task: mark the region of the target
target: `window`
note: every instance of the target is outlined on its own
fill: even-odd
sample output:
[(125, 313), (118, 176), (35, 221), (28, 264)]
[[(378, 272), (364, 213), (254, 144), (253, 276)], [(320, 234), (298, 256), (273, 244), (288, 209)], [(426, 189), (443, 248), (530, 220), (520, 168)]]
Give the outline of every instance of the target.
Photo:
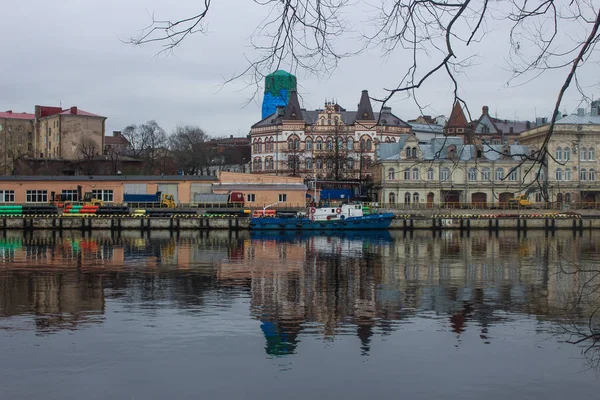
[(92, 193), (93, 197), (106, 202), (113, 202), (113, 190), (99, 189), (97, 190), (93, 190)]
[(323, 145), (322, 140), (323, 139), (319, 138), (316, 141), (316, 150), (322, 150), (323, 146), (321, 145)]
[(585, 181), (587, 178), (587, 170), (585, 169), (581, 169), (580, 172), (580, 180)]
[(563, 177), (563, 173), (561, 168), (557, 168), (555, 173), (555, 177), (557, 181), (562, 181)]
[(332, 150), (333, 148), (333, 142), (331, 138), (327, 138), (326, 143), (326, 150)]
[(262, 140), (260, 139), (258, 139), (257, 144), (257, 148), (259, 153), (262, 152)]
[(372, 143), (371, 139), (367, 139), (366, 146), (368, 151), (372, 150)]
[(499, 181), (503, 180), (505, 176), (504, 173), (504, 169), (502, 168), (497, 168), (495, 171), (495, 180)]
[(413, 202), (414, 204), (418, 204), (419, 200), (419, 195), (416, 191), (414, 194), (413, 192)]
[(363, 169), (369, 169), (371, 166), (371, 161), (372, 161), (370, 157), (365, 157), (362, 159), (363, 165)]
[(587, 149), (586, 147), (582, 147), (580, 151), (580, 157), (581, 161), (587, 161), (588, 153)]
[(305, 161), (306, 169), (312, 169), (313, 167), (313, 162), (312, 158), (307, 158)]
[(389, 203), (394, 204), (396, 203), (396, 198), (395, 193), (389, 193), (388, 197), (389, 199)]
[(354, 159), (352, 158), (348, 158), (347, 161), (347, 168), (350, 169), (354, 169)]
[(570, 203), (571, 201), (571, 193), (566, 193), (565, 196), (565, 202)]
[(570, 181), (571, 179), (571, 170), (570, 168), (566, 168), (564, 172), (564, 180), (566, 181)]
[(394, 168), (390, 168), (388, 171), (388, 180), (394, 180), (395, 178), (395, 170)]
[(347, 150), (352, 151), (354, 148), (354, 142), (353, 138), (348, 138), (347, 141)]
[(14, 190), (0, 190), (0, 202), (7, 203), (14, 203), (15, 201), (15, 197)]
[(406, 204), (410, 204), (411, 202), (411, 196), (410, 192), (406, 192), (404, 198), (405, 205)]
[(329, 158), (326, 161), (326, 168), (330, 169), (333, 168), (333, 159)]
[(595, 159), (595, 149), (592, 147), (590, 147), (588, 151), (588, 160), (590, 161), (594, 161)]
[(412, 148), (412, 152), (411, 156), (414, 158), (418, 157), (417, 156), (417, 149), (418, 148), (414, 147)]
[(341, 150), (342, 149), (344, 148), (343, 138), (338, 138), (337, 143), (338, 148), (337, 146), (337, 148)]
[(250, 194), (247, 194), (247, 202), (255, 202), (256, 200), (256, 195), (252, 193), (248, 193)]
[(590, 169), (588, 173), (588, 180), (591, 181), (595, 181), (595, 171), (594, 169)]
[(281, 202), (286, 202), (287, 200), (287, 194), (279, 194), (278, 197), (278, 201)]
[(431, 181), (435, 179), (434, 175), (434, 171), (433, 168), (429, 168), (427, 172), (427, 179)]
[(555, 158), (557, 161), (561, 161), (562, 159), (562, 148), (560, 147), (558, 147), (555, 152)]
[(323, 160), (319, 158), (317, 159), (316, 160), (316, 169), (320, 169), (319, 170), (323, 168)]
[(44, 203), (48, 202), (48, 198), (47, 191), (45, 190), (27, 190), (26, 193), (26, 202), (29, 203)]
[(288, 159), (288, 166), (290, 170), (295, 171), (300, 169), (300, 160), (298, 156), (290, 156)]
[(63, 200), (74, 201), (78, 201), (78, 191), (76, 190), (62, 190), (61, 194), (63, 199)]
[(543, 197), (542, 193), (538, 192), (535, 195), (535, 202), (538, 203), (542, 202), (543, 201)]
[(443, 181), (448, 181), (450, 178), (450, 169), (445, 167), (440, 169), (440, 180)]
[(274, 141), (273, 137), (270, 137), (269, 142), (269, 149), (267, 149), (271, 152), (275, 151), (274, 150)]
[(410, 180), (410, 169), (406, 168), (404, 171), (403, 177), (404, 175), (404, 180)]
[(313, 139), (307, 138), (305, 144), (305, 146), (306, 150), (312, 150), (312, 140)]
[(477, 172), (475, 168), (469, 168), (468, 173), (468, 180), (471, 181), (476, 181), (477, 179)]
[(517, 181), (518, 179), (518, 170), (515, 168), (510, 171), (508, 178), (509, 181)]
[(412, 180), (419, 180), (420, 178), (420, 174), (419, 169), (415, 167), (415, 168), (412, 169)]
[(406, 150), (406, 157), (409, 158), (411, 157), (411, 149), (407, 147)]
[(571, 151), (569, 147), (565, 147), (564, 151), (563, 152), (563, 156), (565, 161), (569, 161), (570, 159), (570, 157)]

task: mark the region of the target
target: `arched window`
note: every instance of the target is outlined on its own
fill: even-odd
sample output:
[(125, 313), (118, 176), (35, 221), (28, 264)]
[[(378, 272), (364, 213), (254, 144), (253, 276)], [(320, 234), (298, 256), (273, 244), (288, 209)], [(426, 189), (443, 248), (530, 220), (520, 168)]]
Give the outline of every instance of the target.
[(404, 180), (410, 180), (410, 170), (411, 169), (408, 168), (404, 169), (404, 173), (403, 174)]
[(406, 204), (410, 204), (411, 202), (411, 196), (410, 192), (406, 192), (404, 198), (405, 205)]
[(257, 159), (254, 159), (252, 163), (252, 167), (253, 171), (256, 171), (257, 169)]
[(361, 139), (360, 142), (360, 150), (362, 151), (366, 150), (366, 141), (365, 139)]
[(588, 173), (588, 180), (591, 181), (595, 181), (595, 171), (594, 169), (590, 169)]
[(489, 168), (482, 168), (481, 173), (481, 177), (482, 181), (490, 181), (490, 172), (491, 172)]
[(563, 177), (563, 172), (561, 168), (557, 168), (555, 174), (556, 180), (558, 181), (562, 181)]
[(385, 138), (385, 143), (390, 143), (390, 138), (388, 137)]
[(587, 161), (588, 153), (587, 149), (586, 147), (582, 147), (580, 150), (580, 160), (583, 161)]
[(321, 139), (320, 137), (316, 139), (316, 150), (322, 150), (323, 148), (323, 144), (322, 137)]
[(257, 161), (257, 168), (258, 170), (262, 170), (262, 159), (259, 158)]
[(504, 174), (504, 169), (502, 168), (497, 168), (495, 171), (495, 179), (496, 181), (500, 181), (504, 179), (505, 175)]
[(517, 181), (518, 179), (518, 171), (515, 167), (514, 169), (510, 170), (508, 178), (509, 181)]
[(371, 139), (367, 139), (367, 144), (366, 142), (367, 149), (366, 147), (367, 151), (371, 151), (372, 149), (372, 143)]
[(354, 159), (352, 158), (348, 158), (347, 161), (347, 168), (351, 170), (354, 169)]
[(389, 203), (394, 204), (396, 203), (396, 198), (395, 193), (389, 193), (388, 197), (389, 199)]
[(311, 158), (307, 158), (305, 161), (306, 169), (312, 169), (313, 167), (313, 159)]
[(326, 168), (329, 169), (333, 168), (333, 159), (329, 158), (327, 158), (326, 163)]
[(412, 180), (419, 180), (420, 178), (420, 172), (418, 168), (416, 167), (412, 169)]
[(347, 150), (352, 151), (354, 148), (354, 139), (350, 137), (347, 140)]
[(291, 138), (289, 138), (288, 143), (288, 148), (289, 150), (293, 150), (294, 148), (294, 140)]
[(580, 172), (580, 180), (584, 181), (587, 180), (587, 170), (585, 169), (581, 169)]
[(343, 138), (338, 138), (337, 143), (337, 144), (338, 147), (336, 147), (340, 150), (344, 148)]
[(272, 152), (274, 151), (274, 141), (273, 137), (270, 137), (269, 140), (269, 151)]
[(562, 148), (560, 147), (558, 147), (555, 152), (555, 159), (558, 161), (562, 161), (563, 154), (562, 152)]
[(325, 121), (324, 117), (321, 117), (320, 120), (320, 125), (325, 125)]
[(406, 157), (409, 158), (411, 157), (411, 148), (407, 147), (406, 150)]
[(313, 143), (311, 138), (307, 138), (305, 142), (305, 146), (306, 150), (312, 150), (312, 143)]
[(327, 138), (326, 141), (326, 150), (333, 150), (333, 142), (331, 138)]
[(566, 193), (565, 196), (565, 202), (570, 203), (571, 201), (571, 193)]
[(323, 160), (321, 158), (317, 158), (315, 162), (316, 168), (316, 169), (320, 169), (319, 170), (323, 168)]
[(388, 171), (388, 180), (394, 180), (395, 178), (395, 170), (394, 168), (390, 168)]
[(569, 161), (570, 159), (571, 151), (569, 147), (565, 147), (563, 152), (563, 156), (565, 161)]
[(477, 179), (477, 170), (474, 168), (469, 168), (468, 173), (468, 180), (471, 181), (476, 181)]
[(418, 204), (419, 202), (419, 193), (415, 192), (414, 194), (413, 192), (413, 202), (414, 204)]
[(427, 180), (429, 180), (431, 181), (435, 179), (434, 170), (433, 168), (429, 168), (427, 172)]
[(590, 147), (588, 151), (588, 160), (590, 161), (594, 161), (595, 159), (595, 149), (592, 147)]
[(418, 157), (417, 156), (417, 149), (418, 148), (414, 147), (412, 148), (412, 152), (411, 156), (414, 158)]
[(570, 168), (566, 168), (564, 172), (564, 180), (566, 181), (570, 181), (571, 179), (571, 170)]
[(440, 169), (440, 180), (442, 181), (446, 181), (450, 180), (450, 169), (446, 167), (444, 167)]

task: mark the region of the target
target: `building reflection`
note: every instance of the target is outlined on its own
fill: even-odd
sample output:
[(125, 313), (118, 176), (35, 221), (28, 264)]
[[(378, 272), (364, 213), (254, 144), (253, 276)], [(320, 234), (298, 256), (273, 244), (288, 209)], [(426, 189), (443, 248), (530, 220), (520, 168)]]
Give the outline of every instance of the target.
[(508, 232), (491, 237), (487, 232), (464, 234), (447, 232), (435, 237), (429, 232), (290, 234), (271, 233), (191, 232), (175, 235), (169, 232), (127, 233), (96, 232), (92, 234), (44, 232), (9, 232), (0, 242), (0, 328), (4, 317), (33, 316), (38, 332), (51, 332), (62, 329), (77, 329), (103, 321), (107, 302), (114, 302), (127, 310), (170, 308), (194, 316), (202, 316), (205, 309), (230, 307), (239, 297), (249, 297), (251, 316), (259, 321), (267, 355), (280, 356), (296, 353), (303, 336), (319, 336), (324, 340), (333, 340), (340, 335), (353, 335), (359, 339), (359, 353), (367, 355), (375, 337), (387, 335), (420, 318), (434, 319), (458, 339), (468, 331), (476, 331), (484, 343), (494, 340), (489, 331), (494, 325), (504, 323), (515, 313), (529, 315), (544, 321), (567, 317), (583, 320), (595, 310), (593, 302), (573, 301), (580, 297), (582, 285), (597, 281), (593, 266), (599, 250), (594, 236), (586, 233), (580, 238), (568, 233), (547, 237), (542, 233), (531, 232), (524, 238)]

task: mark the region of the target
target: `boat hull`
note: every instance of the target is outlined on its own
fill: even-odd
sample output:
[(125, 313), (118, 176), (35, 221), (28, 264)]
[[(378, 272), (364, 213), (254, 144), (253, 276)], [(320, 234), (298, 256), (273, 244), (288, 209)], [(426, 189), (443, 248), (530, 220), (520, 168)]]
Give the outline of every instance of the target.
[(251, 218), (250, 225), (251, 229), (256, 230), (375, 230), (388, 229), (394, 217), (394, 213), (384, 213), (372, 215), (356, 217), (349, 217), (345, 219), (336, 219), (320, 221), (313, 221), (308, 218), (280, 218), (276, 217), (268, 218)]

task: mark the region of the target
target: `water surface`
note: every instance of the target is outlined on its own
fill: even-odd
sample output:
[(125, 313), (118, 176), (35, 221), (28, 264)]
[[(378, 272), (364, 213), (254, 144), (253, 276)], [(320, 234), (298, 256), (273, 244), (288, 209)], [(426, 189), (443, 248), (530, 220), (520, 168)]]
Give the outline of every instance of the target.
[(458, 232), (405, 234), (400, 232), (305, 235), (292, 234), (209, 232), (172, 234), (168, 232), (126, 233), (95, 232), (91, 234), (47, 232), (6, 232), (0, 242), (0, 399), (107, 399), (222, 398), (304, 398), (532, 399), (596, 398), (599, 388), (596, 349), (589, 340), (571, 344), (590, 332), (589, 319), (596, 308), (596, 269), (599, 259), (599, 234), (562, 232), (550, 237), (533, 231), (526, 236), (506, 232), (494, 237), (485, 232), (462, 235)]

